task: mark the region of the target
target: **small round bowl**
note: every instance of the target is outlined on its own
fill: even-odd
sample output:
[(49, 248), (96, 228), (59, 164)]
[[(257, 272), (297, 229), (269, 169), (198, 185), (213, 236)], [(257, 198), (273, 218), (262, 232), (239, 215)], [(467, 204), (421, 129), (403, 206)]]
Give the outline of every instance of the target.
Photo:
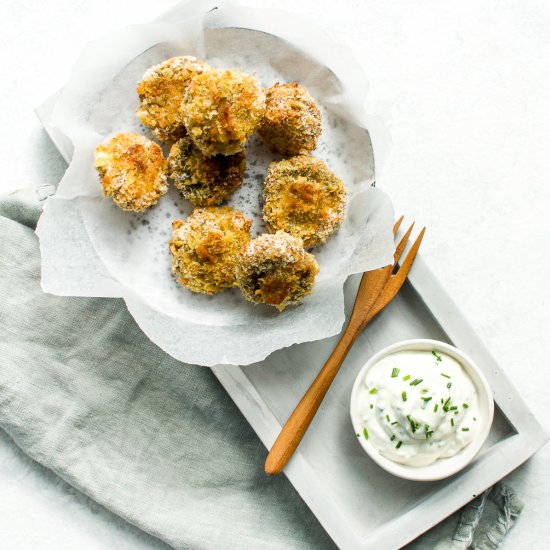
[(494, 403), (490, 387), (483, 373), (473, 360), (460, 350), (446, 343), (429, 339), (413, 339), (395, 343), (383, 349), (370, 358), (362, 368), (356, 378), (351, 395), (350, 414), (355, 433), (361, 433), (363, 425), (357, 413), (357, 396), (360, 385), (364, 380), (369, 369), (387, 355), (400, 351), (421, 350), (441, 350), (458, 361), (463, 367), (473, 382), (478, 392), (479, 404), (479, 425), (473, 440), (455, 455), (451, 457), (438, 459), (432, 464), (425, 466), (413, 466), (397, 463), (381, 455), (378, 450), (370, 441), (363, 438), (357, 438), (360, 444), (371, 459), (388, 472), (404, 479), (423, 481), (433, 481), (448, 477), (458, 472), (467, 466), (479, 452), (489, 433), (494, 414)]

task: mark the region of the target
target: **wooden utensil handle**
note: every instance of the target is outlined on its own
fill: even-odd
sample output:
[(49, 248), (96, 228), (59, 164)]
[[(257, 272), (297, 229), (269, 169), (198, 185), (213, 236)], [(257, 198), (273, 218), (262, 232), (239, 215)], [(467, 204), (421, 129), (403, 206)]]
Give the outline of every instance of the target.
[(359, 327), (355, 326), (350, 323), (327, 361), (304, 396), (291, 415), (271, 448), (265, 463), (265, 472), (269, 475), (275, 475), (281, 472), (298, 446), (317, 411), (356, 338)]

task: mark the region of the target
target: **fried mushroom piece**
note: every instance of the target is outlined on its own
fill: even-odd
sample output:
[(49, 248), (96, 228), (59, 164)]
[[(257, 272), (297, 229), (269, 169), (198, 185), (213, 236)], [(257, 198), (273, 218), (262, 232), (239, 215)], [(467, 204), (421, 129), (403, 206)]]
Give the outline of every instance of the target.
[(184, 136), (186, 132), (181, 115), (181, 106), (187, 86), (193, 76), (209, 70), (210, 65), (191, 56), (177, 56), (169, 59), (148, 69), (136, 88), (140, 99), (140, 107), (136, 110), (136, 114), (143, 124), (151, 127), (153, 135), (163, 142), (171, 143)]
[(213, 70), (194, 75), (187, 89), (182, 107), (183, 118), (187, 131), (197, 147), (207, 156), (219, 154), (228, 155), (242, 151), (245, 142), (256, 129), (265, 114), (265, 94), (256, 78), (236, 70)]
[(245, 250), (250, 240), (251, 220), (247, 219), (240, 211), (234, 211), (229, 207), (196, 208), (186, 220), (176, 220), (172, 223), (173, 235), (169, 247), (172, 258), (172, 273), (183, 286), (194, 292), (208, 294), (214, 294), (228, 288), (236, 286), (236, 267), (238, 259)]
[(227, 156), (221, 155), (206, 157), (193, 144), (191, 139), (187, 135), (172, 145), (168, 159), (168, 170), (169, 176), (185, 198), (197, 206), (204, 206), (219, 205), (231, 195), (242, 183), (246, 165), (245, 156), (242, 152)]
[(265, 145), (273, 151), (286, 156), (291, 156), (309, 153), (315, 149), (319, 137), (322, 131), (320, 110), (306, 88), (296, 83), (289, 83), (281, 84), (277, 83), (266, 91), (266, 113), (258, 130), (260, 136)]
[(264, 234), (250, 242), (237, 267), (237, 281), (245, 298), (254, 303), (262, 303), (274, 306), (281, 312), (289, 305), (297, 304), (312, 292), (315, 277), (319, 270), (315, 257), (311, 254), (305, 251), (301, 239), (294, 237), (282, 231), (272, 234)]
[(105, 196), (111, 196), (115, 204), (124, 210), (139, 212), (145, 210), (157, 202), (160, 197), (166, 193), (167, 189), (165, 170), (166, 166), (161, 147), (144, 136), (130, 132), (118, 134), (105, 143), (97, 146), (95, 152), (95, 167), (99, 173)]
[(331, 172), (323, 161), (310, 156), (301, 155), (270, 164), (264, 184), (264, 203), (263, 216), (268, 228), (271, 233), (282, 230), (302, 239), (306, 248), (313, 247), (326, 241), (329, 236), (339, 228), (345, 216), (346, 192), (343, 182)]

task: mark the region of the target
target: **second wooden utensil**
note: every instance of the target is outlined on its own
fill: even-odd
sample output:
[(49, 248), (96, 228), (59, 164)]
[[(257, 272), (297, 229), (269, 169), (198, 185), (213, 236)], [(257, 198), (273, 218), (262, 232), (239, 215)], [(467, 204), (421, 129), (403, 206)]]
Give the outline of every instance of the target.
[[(349, 322), (333, 352), (300, 402), (287, 421), (269, 452), (265, 465), (265, 470), (268, 475), (274, 475), (280, 473), (298, 446), (353, 344), (368, 322), (390, 302), (404, 283), (409, 272), (425, 232), (423, 228), (401, 266), (392, 274), (405, 248), (414, 225), (413, 223), (398, 244), (394, 256), (394, 265), (363, 273)], [(403, 219), (403, 215), (394, 225), (394, 235), (396, 234)]]

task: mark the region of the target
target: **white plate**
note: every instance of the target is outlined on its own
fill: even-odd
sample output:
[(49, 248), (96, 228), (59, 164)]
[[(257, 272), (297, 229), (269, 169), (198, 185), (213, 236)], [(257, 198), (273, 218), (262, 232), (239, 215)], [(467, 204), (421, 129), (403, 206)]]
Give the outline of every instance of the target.
[[(74, 155), (55, 195), (48, 199), (37, 226), (42, 260), (41, 284), (44, 291), (59, 295), (124, 298), (129, 311), (143, 331), (158, 347), (184, 363), (211, 366), (221, 364), (248, 364), (262, 360), (275, 350), (302, 342), (323, 339), (338, 332), (344, 320), (343, 285), (348, 275), (388, 265), (393, 255), (393, 210), (389, 198), (380, 190), (373, 189), (374, 159), (368, 129), (371, 125), (363, 107), (367, 77), (346, 48), (330, 40), (308, 22), (287, 24), (288, 14), (276, 10), (226, 9), (203, 13), (203, 2), (185, 8), (185, 17), (163, 24), (156, 22), (123, 28), (87, 45), (72, 71), (72, 76), (55, 107), (52, 122), (75, 144)], [(188, 216), (191, 207), (174, 187), (152, 208), (142, 213), (124, 212), (103, 196), (93, 164), (94, 150), (99, 142), (121, 131), (145, 132), (134, 113), (139, 101), (134, 88), (147, 68), (171, 56), (193, 53), (218, 67), (241, 67), (256, 75), (263, 86), (296, 81), (306, 86), (316, 99), (323, 114), (323, 131), (314, 153), (347, 183), (347, 214), (339, 230), (324, 244), (314, 250), (320, 269), (313, 291), (298, 307), (288, 308), (281, 316), (271, 307), (257, 307), (243, 299), (238, 289), (229, 289), (213, 297), (184, 291), (171, 274), (168, 247), (172, 220)], [(254, 135), (246, 145), (247, 166), (243, 183), (227, 201), (251, 219), (253, 237), (266, 230), (262, 217), (261, 184), (269, 163), (275, 158)], [(250, 28), (239, 27), (242, 18), (247, 18)]]

